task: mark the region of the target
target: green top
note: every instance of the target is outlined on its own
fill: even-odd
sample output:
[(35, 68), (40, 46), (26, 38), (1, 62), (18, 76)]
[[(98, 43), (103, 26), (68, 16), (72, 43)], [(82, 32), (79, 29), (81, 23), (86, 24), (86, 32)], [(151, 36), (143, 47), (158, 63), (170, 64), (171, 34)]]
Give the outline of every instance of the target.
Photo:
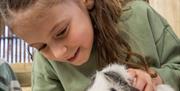
[[(129, 33), (130, 37), (134, 41), (129, 41), (133, 49), (133, 51), (144, 55), (152, 57), (154, 60), (151, 61), (151, 67), (156, 70), (165, 83), (170, 84), (176, 91), (180, 91), (180, 41), (174, 33), (168, 23), (158, 14), (146, 3), (141, 0), (130, 1), (124, 8), (123, 11), (124, 11), (122, 16), (120, 17), (120, 21), (119, 26), (123, 26), (124, 29)], [(32, 87), (33, 91), (83, 91), (83, 90), (88, 84), (90, 80), (89, 77), (90, 76), (94, 73), (96, 69), (94, 56), (92, 52), (92, 54), (88, 62), (78, 67), (72, 65), (67, 63), (63, 63), (54, 61), (50, 61), (41, 55), (40, 53), (36, 53), (35, 56), (33, 64), (33, 70), (32, 74), (33, 78), (32, 83)]]

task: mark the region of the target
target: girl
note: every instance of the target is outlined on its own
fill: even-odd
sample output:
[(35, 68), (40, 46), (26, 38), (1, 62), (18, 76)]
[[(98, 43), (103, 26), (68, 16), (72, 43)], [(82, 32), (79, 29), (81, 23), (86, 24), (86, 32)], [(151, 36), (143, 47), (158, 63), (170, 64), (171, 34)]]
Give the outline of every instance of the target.
[[(144, 59), (143, 55), (152, 59), (149, 63), (150, 67), (148, 72), (138, 69), (129, 68), (129, 73), (134, 79), (133, 83), (135, 88), (139, 89), (141, 91), (154, 91), (153, 87), (163, 83), (170, 84), (177, 91), (179, 91), (180, 81), (178, 81), (180, 77), (180, 45), (179, 40), (165, 20), (154, 11), (147, 3), (140, 0), (1, 0), (0, 4), (2, 24), (1, 25), (6, 25), (17, 35), (29, 43), (30, 46), (37, 48), (40, 51), (36, 53), (34, 58), (32, 76), (33, 76), (32, 85), (33, 91), (83, 91), (90, 81), (88, 78), (95, 70), (104, 66), (107, 64), (116, 62), (124, 64), (140, 64)], [(148, 73), (156, 73), (158, 74), (153, 77)]]

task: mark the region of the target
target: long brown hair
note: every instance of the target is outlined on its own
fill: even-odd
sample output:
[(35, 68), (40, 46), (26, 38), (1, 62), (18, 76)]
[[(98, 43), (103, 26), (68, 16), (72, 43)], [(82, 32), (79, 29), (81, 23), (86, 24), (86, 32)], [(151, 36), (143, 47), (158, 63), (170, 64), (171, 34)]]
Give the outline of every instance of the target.
[[(127, 64), (129, 65), (132, 64), (131, 57), (132, 56), (137, 56), (141, 61), (143, 58), (143, 57), (131, 51), (131, 48), (126, 39), (124, 39), (121, 35), (121, 33), (125, 34), (123, 30), (119, 29), (117, 26), (119, 18), (121, 15), (123, 6), (131, 0), (95, 0), (95, 4), (94, 8), (90, 11), (90, 15), (93, 22), (94, 28), (94, 32), (95, 36), (94, 43), (95, 48), (97, 51), (98, 64), (100, 67), (105, 65), (108, 64), (116, 62), (116, 63)], [(132, 66), (134, 65), (130, 65)]]
[[(94, 47), (97, 52), (96, 54), (97, 59), (97, 63), (99, 67), (100, 68), (108, 64), (113, 63), (119, 63), (128, 65), (129, 67), (138, 68), (145, 70), (149, 70), (148, 69), (146, 61), (144, 57), (136, 53), (131, 52), (131, 48), (126, 39), (124, 39), (121, 35), (122, 32), (123, 34), (123, 31), (117, 27), (119, 17), (121, 16), (122, 11), (122, 7), (132, 0), (95, 0), (95, 3), (93, 8), (89, 12), (91, 19), (93, 23), (94, 33), (95, 36), (94, 41)], [(0, 3), (0, 9), (1, 13), (0, 18), (0, 28), (4, 27), (5, 23), (5, 19), (6, 20), (11, 17), (9, 10), (17, 12), (19, 10), (23, 10), (27, 9), (33, 5), (38, 1), (42, 1), (47, 2), (43, 4), (51, 4), (49, 3), (50, 1), (52, 5), (52, 0), (51, 1), (45, 0), (2, 0)], [(140, 61), (140, 63), (133, 63), (133, 61), (132, 56), (133, 56), (137, 57)], [(53, 0), (54, 2), (59, 0)], [(3, 20), (4, 17), (4, 22)]]
[[(148, 62), (152, 60), (150, 57), (145, 57), (137, 53), (133, 52), (132, 51), (127, 38), (126, 40), (124, 36), (128, 36), (124, 29), (124, 31), (118, 27), (119, 19), (121, 15), (122, 11), (123, 13), (122, 8), (129, 2), (133, 0), (95, 0), (95, 4), (93, 9), (88, 12), (90, 12), (90, 16), (94, 26), (94, 36), (95, 34), (94, 43), (94, 47), (97, 52), (97, 55), (96, 53), (98, 67), (101, 68), (108, 64), (114, 63), (118, 63), (127, 65), (130, 68), (142, 69), (151, 75), (151, 77), (155, 77), (158, 75), (155, 73), (150, 71), (149, 68)], [(136, 58), (136, 62), (135, 60), (134, 57)]]
[[(145, 57), (137, 53), (133, 52), (132, 51), (127, 38), (126, 40), (124, 36), (128, 36), (127, 32), (124, 31), (118, 27), (119, 19), (123, 11), (122, 12), (122, 8), (129, 2), (133, 0), (95, 0), (95, 4), (93, 9), (88, 12), (90, 12), (90, 16), (93, 23), (95, 39), (94, 37), (94, 48), (97, 52), (96, 54), (98, 67), (101, 68), (108, 64), (114, 63), (118, 63), (127, 65), (130, 68), (142, 69), (143, 70), (150, 74), (151, 77), (157, 77), (157, 74), (151, 71), (149, 68), (148, 62), (153, 60), (149, 57)], [(132, 58), (136, 57), (135, 58), (135, 59)], [(136, 58), (136, 62), (135, 60)]]

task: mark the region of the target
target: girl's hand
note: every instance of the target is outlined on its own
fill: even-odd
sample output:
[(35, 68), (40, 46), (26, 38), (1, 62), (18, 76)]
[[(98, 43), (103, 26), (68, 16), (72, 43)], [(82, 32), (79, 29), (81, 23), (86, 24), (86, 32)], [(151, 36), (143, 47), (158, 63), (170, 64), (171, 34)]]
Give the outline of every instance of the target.
[(138, 69), (134, 69), (130, 68), (129, 70), (128, 68), (128, 72), (133, 79), (133, 83), (132, 83), (134, 87), (140, 90), (141, 91), (155, 91), (155, 87), (159, 84), (162, 84), (162, 81), (158, 75), (157, 77), (152, 79), (150, 75), (146, 72), (142, 70)]

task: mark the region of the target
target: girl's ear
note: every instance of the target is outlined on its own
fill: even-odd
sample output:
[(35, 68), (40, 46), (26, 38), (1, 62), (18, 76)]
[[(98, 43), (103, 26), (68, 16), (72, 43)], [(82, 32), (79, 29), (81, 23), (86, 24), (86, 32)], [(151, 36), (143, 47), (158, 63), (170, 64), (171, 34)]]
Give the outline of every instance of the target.
[(95, 1), (96, 0), (83, 0), (84, 3), (88, 10), (89, 10), (93, 9)]

